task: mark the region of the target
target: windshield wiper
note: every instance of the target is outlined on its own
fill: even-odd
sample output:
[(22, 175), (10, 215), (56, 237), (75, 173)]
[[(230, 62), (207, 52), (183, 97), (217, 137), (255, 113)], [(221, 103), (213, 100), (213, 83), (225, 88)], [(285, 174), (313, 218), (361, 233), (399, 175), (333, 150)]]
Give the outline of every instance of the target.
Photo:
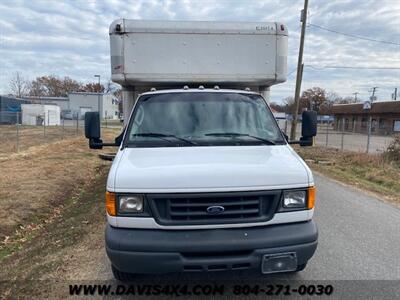
[(217, 132), (215, 133), (208, 133), (204, 135), (209, 136), (213, 136), (232, 137), (250, 137), (257, 140), (264, 142), (265, 144), (272, 145), (276, 145), (276, 143), (274, 141), (267, 139), (255, 136), (248, 134), (239, 133), (231, 132), (223, 132), (221, 133)]
[(170, 135), (159, 133), (137, 133), (132, 135), (132, 136), (145, 137), (151, 137), (158, 138), (162, 139), (171, 143), (173, 143), (174, 142), (166, 138), (174, 138), (178, 140), (183, 141), (184, 143), (197, 146), (198, 144), (192, 141), (174, 135)]

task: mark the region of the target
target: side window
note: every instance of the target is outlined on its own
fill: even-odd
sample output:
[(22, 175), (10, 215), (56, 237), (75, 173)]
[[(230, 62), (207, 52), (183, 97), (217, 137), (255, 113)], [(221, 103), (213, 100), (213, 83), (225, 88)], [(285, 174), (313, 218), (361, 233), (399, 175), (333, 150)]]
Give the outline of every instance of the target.
[(394, 120), (393, 123), (393, 131), (396, 132), (400, 132), (400, 120)]
[(137, 110), (132, 126), (131, 134), (140, 133), (138, 129), (142, 123), (144, 118), (144, 109), (142, 105), (140, 105)]
[(366, 128), (367, 126), (367, 118), (363, 117), (361, 121), (361, 126), (362, 128)]
[(384, 129), (385, 127), (385, 119), (381, 118), (379, 118), (379, 129)]

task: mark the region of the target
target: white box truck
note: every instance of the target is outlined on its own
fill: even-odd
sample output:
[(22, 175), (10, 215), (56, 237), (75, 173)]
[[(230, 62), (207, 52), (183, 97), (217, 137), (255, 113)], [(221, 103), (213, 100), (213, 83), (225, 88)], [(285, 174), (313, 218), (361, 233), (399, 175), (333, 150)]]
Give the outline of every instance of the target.
[(262, 274), (303, 270), (317, 247), (317, 228), (312, 220), (315, 200), (315, 187), (311, 171), (289, 144), (311, 145), (316, 132), (316, 115), (312, 112), (303, 113), (301, 140), (289, 142), (278, 126), (265, 99), (270, 86), (286, 81), (287, 27), (279, 23), (174, 22), (123, 20), (112, 22), (110, 30), (112, 79), (123, 86), (125, 123), (124, 132), (111, 143), (103, 143), (100, 137), (100, 123), (98, 113), (90, 112), (85, 115), (85, 132), (90, 148), (97, 149), (107, 146), (119, 147), (108, 176), (106, 195), (107, 226), (105, 235), (106, 249), (115, 277), (119, 280), (133, 280), (133, 274), (256, 269)]

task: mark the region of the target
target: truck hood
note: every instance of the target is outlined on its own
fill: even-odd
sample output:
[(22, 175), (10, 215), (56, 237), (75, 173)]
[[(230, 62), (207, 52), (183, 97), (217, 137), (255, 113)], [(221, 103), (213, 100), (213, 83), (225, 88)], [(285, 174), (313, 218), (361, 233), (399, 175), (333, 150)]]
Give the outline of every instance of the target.
[(248, 146), (192, 147), (137, 148), (125, 148), (117, 154), (110, 172), (107, 185), (108, 190), (119, 192), (150, 192), (154, 193), (165, 192), (189, 192), (251, 190), (274, 189), (304, 187), (312, 184), (312, 176), (310, 170), (289, 145), (277, 145), (275, 146)]

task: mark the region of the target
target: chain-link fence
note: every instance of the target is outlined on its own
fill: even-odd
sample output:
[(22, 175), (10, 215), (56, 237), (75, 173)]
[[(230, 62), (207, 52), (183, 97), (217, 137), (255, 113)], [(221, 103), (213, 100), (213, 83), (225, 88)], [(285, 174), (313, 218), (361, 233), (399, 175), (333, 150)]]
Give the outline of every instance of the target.
[[(361, 120), (353, 119), (335, 119), (331, 117), (327, 117), (325, 118), (319, 117), (317, 136), (315, 138), (315, 144), (319, 146), (351, 151), (371, 153), (380, 153), (386, 150), (393, 139), (394, 135), (400, 133), (396, 131), (396, 127), (393, 120), (386, 122), (369, 118), (362, 118)], [(291, 120), (287, 119), (280, 119), (278, 122), (283, 132), (290, 136), (291, 124)], [(296, 134), (297, 138), (299, 138), (301, 134), (301, 120), (298, 123)]]
[(80, 119), (79, 116), (70, 116), (70, 118), (61, 118), (59, 113), (52, 111), (47, 111), (46, 113), (36, 114), (37, 113), (23, 114), (20, 112), (0, 112), (0, 155), (24, 150), (32, 146), (38, 145), (62, 139), (68, 137), (75, 136), (83, 134), (84, 120)]
[[(68, 137), (82, 135), (84, 128), (84, 120), (77, 115), (60, 115), (50, 110), (44, 114), (28, 114), (22, 115), (21, 112), (0, 112), (0, 155), (10, 153), (21, 151), (33, 146), (58, 140)], [(318, 126), (318, 133), (315, 139), (315, 145), (343, 150), (373, 153), (379, 153), (385, 151), (393, 139), (394, 134), (400, 134), (397, 130), (394, 121), (386, 121), (365, 118), (358, 120), (326, 118), (321, 117)], [(280, 118), (278, 122), (283, 132), (290, 137), (291, 120)], [(106, 120), (102, 122), (102, 127), (121, 127), (120, 120)], [(301, 134), (301, 120), (297, 127), (296, 135), (298, 139)]]

